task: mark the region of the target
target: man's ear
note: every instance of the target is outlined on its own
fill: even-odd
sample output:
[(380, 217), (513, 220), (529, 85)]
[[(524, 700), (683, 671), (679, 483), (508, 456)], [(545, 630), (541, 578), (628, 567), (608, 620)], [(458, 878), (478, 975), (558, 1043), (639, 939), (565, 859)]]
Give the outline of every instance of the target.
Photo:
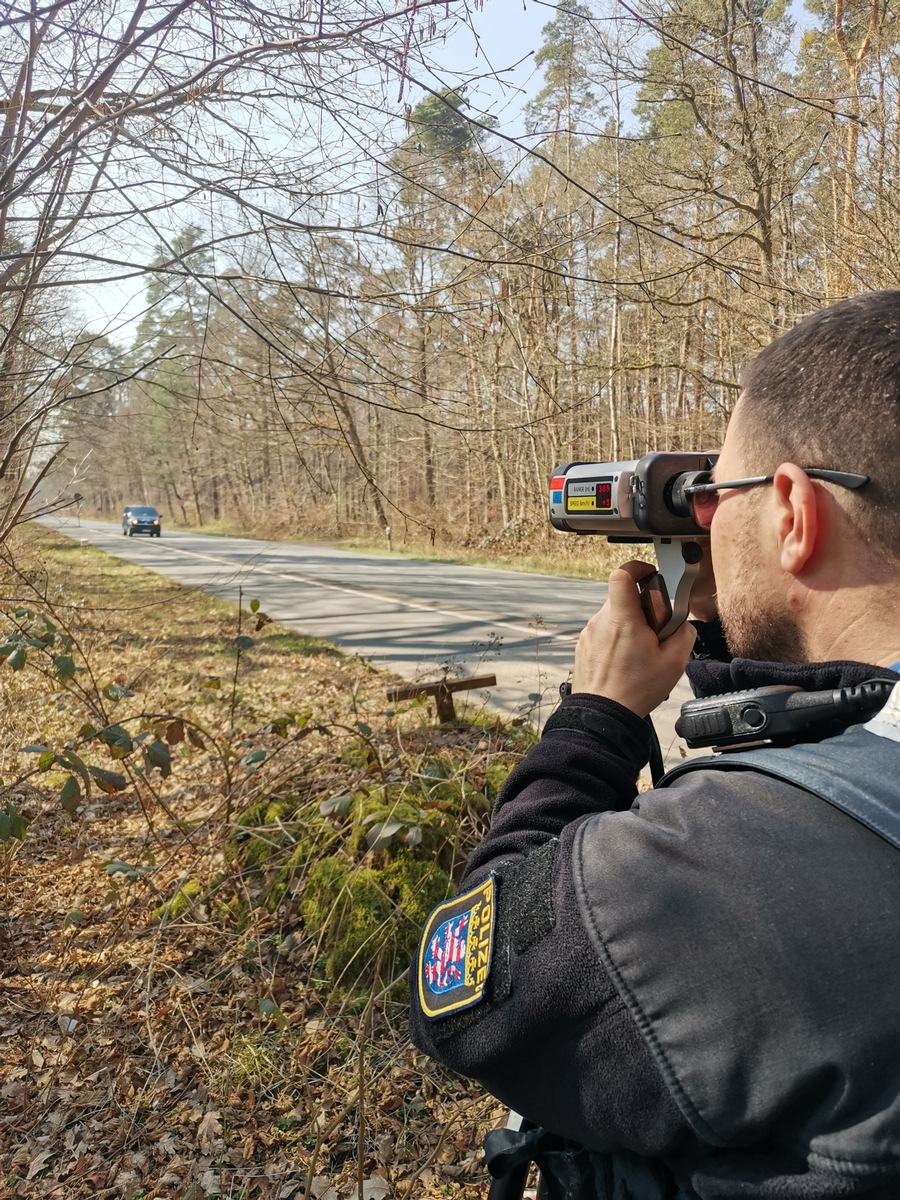
[(773, 486), (777, 531), (780, 550), (780, 563), (784, 571), (796, 577), (805, 569), (817, 546), (822, 531), (822, 522), (818, 502), (818, 493), (813, 483), (801, 468), (791, 463), (785, 463), (777, 468), (773, 480)]

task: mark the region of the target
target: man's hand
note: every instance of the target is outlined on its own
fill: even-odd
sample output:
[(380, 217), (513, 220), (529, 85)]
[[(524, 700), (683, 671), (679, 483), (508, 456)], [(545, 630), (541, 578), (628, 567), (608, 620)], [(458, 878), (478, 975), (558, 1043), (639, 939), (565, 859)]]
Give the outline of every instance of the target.
[(647, 622), (641, 606), (637, 582), (656, 571), (655, 567), (639, 561), (633, 561), (612, 572), (609, 578), (609, 598), (601, 610), (591, 618), (580, 635), (576, 650), (572, 691), (592, 693), (616, 701), (641, 717), (648, 715), (668, 696), (684, 671), (696, 636), (693, 626), (685, 623), (661, 644)]

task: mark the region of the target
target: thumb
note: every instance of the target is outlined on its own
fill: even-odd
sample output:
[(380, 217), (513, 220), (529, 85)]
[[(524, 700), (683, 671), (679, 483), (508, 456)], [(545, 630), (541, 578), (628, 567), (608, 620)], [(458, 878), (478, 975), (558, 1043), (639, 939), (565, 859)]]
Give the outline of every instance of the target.
[(656, 573), (656, 568), (649, 564), (637, 561), (631, 561), (612, 571), (608, 579), (608, 597), (613, 612), (630, 616), (633, 620), (642, 616), (640, 595), (637, 584), (640, 580)]

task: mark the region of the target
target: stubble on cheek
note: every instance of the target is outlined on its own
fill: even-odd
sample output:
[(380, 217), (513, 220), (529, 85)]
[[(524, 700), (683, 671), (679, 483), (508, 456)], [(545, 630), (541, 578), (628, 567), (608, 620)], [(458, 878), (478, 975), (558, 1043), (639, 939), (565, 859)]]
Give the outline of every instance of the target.
[(786, 602), (775, 590), (775, 581), (762, 577), (758, 566), (762, 557), (752, 531), (747, 526), (739, 526), (731, 545), (729, 557), (734, 565), (729, 578), (718, 582), (718, 600), (720, 617), (729, 650), (734, 657), (767, 662), (806, 663), (808, 659), (805, 641)]

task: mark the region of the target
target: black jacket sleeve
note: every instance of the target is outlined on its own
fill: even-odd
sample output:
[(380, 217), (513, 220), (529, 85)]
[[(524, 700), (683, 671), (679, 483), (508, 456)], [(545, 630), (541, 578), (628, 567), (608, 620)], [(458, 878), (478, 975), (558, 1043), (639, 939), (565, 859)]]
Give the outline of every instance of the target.
[(468, 862), (460, 891), (494, 873), (497, 896), (494, 953), (485, 997), (471, 1009), (429, 1020), (420, 1008), (414, 979), (410, 1033), (417, 1046), (461, 1073), (479, 1079), (492, 1094), (543, 1127), (601, 1151), (625, 1149), (652, 1156), (673, 1152), (688, 1129), (639, 1031), (596, 955), (580, 914), (572, 871), (572, 842), (579, 825), (596, 814), (628, 810), (637, 794), (636, 778), (649, 753), (649, 731), (645, 723), (621, 705), (594, 696), (574, 694), (566, 698), (547, 723), (541, 740), (509, 777), (499, 797), (488, 836)]

